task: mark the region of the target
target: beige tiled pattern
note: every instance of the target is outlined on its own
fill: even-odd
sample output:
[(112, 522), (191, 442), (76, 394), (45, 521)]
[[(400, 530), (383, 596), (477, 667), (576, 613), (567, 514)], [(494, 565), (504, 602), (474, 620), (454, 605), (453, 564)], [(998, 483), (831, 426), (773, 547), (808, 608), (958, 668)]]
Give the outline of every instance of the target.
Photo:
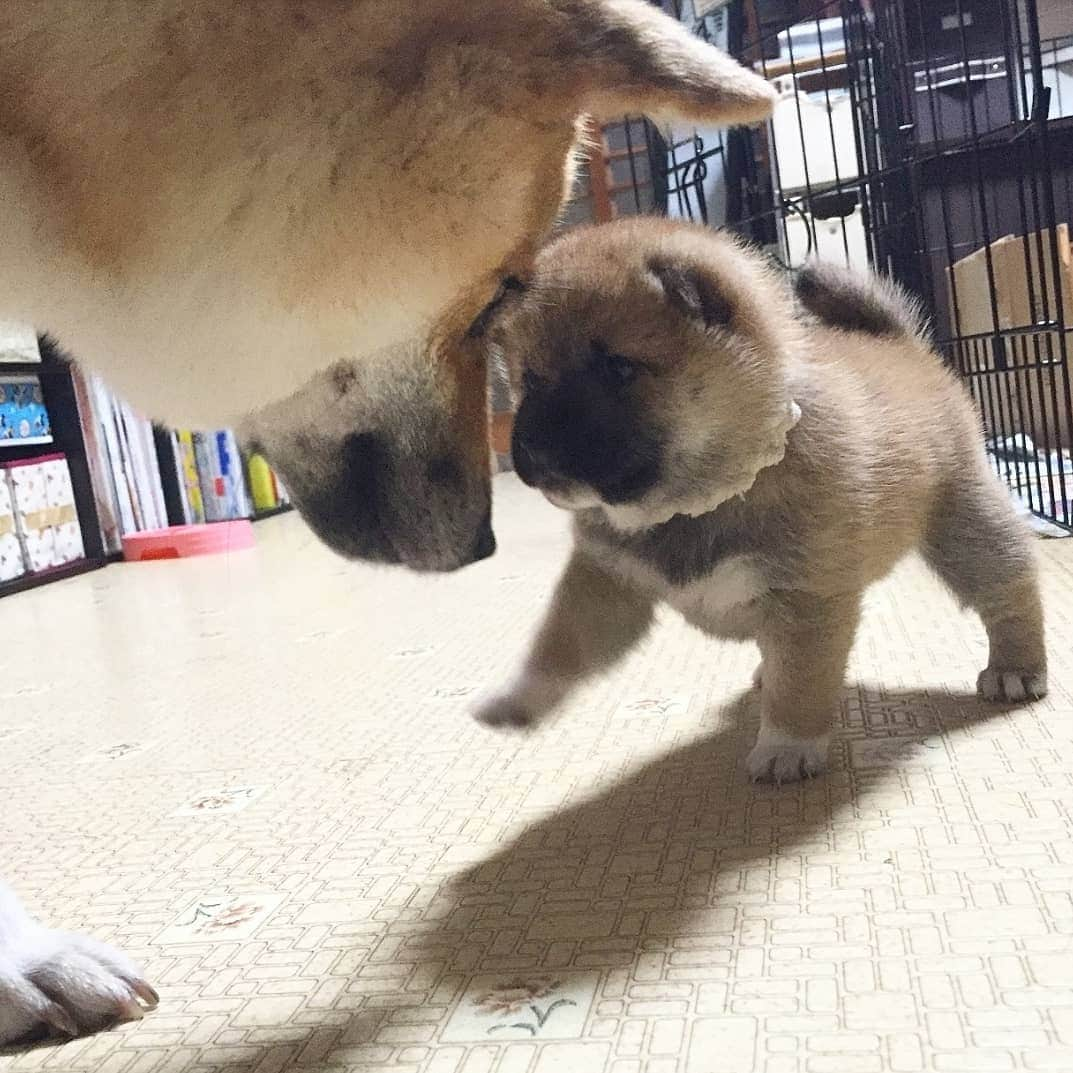
[(347, 565), (321, 550), (293, 516), (263, 524), (257, 550), (225, 558), (116, 567), (0, 603), (5, 662), (0, 711), (2, 869), (35, 910), (54, 923), (94, 932), (144, 960), (164, 999), (155, 1015), (98, 1037), (0, 1059), (0, 1069), (116, 1073), (279, 1073), (285, 1069), (458, 1073), (959, 1073), (1073, 1068), (1073, 541), (1041, 544), (1051, 628), (1053, 693), (1043, 704), (1007, 712), (977, 705), (970, 692), (985, 652), (982, 633), (914, 563), (873, 593), (843, 699), (831, 774), (804, 787), (751, 787), (741, 768), (757, 719), (747, 686), (756, 656), (751, 648), (715, 644), (669, 618), (621, 672), (588, 690), (557, 723), (526, 739), (493, 736), (467, 719), (472, 693), (503, 676), (534, 623), (566, 551), (563, 519), (506, 477), (498, 479), (499, 556), (452, 577), (429, 579)]

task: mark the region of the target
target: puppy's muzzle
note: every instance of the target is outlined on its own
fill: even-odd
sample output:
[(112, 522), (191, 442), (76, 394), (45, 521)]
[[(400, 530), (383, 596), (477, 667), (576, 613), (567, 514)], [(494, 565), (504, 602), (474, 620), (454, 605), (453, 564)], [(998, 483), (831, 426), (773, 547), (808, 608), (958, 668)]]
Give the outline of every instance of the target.
[(545, 487), (563, 483), (564, 477), (560, 463), (553, 449), (534, 444), (526, 438), (516, 437), (512, 449), (513, 462), (519, 478), (526, 484), (532, 487)]

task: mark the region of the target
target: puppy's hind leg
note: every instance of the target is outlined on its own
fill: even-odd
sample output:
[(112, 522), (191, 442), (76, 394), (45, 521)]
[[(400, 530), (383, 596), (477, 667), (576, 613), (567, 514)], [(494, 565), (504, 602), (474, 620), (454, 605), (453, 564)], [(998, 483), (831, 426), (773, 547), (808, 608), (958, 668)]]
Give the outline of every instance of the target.
[(1037, 570), (1029, 533), (1015, 513), (1007, 495), (990, 473), (982, 472), (973, 480), (964, 482), (941, 496), (929, 525), (923, 550), (925, 559), (964, 605), (978, 612), (989, 637), (989, 661), (978, 677), (978, 691), (985, 699), (1018, 702), (1046, 695), (1047, 683), (1042, 606), (1038, 586)]
[(826, 766), (831, 726), (859, 618), (860, 594), (823, 598), (801, 592), (784, 595), (767, 615), (757, 638), (763, 660), (758, 672), (761, 697), (761, 725), (756, 743), (747, 760), (747, 769), (754, 780), (770, 780), (780, 783), (820, 774)]
[(612, 666), (647, 633), (653, 618), (652, 601), (623, 584), (576, 550), (559, 583), (551, 605), (523, 666), (512, 685), (479, 704), (473, 717), (489, 726), (521, 728), (531, 726), (550, 713), (582, 681)]

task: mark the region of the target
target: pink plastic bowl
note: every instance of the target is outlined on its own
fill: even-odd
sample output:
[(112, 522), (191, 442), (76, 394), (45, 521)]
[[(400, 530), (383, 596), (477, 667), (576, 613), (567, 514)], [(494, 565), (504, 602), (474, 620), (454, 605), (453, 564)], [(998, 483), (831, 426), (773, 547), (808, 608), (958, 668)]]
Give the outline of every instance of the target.
[(253, 526), (249, 520), (242, 519), (233, 521), (172, 527), (133, 534), (122, 538), (123, 554), (126, 561), (144, 561), (179, 558), (244, 550), (254, 546)]

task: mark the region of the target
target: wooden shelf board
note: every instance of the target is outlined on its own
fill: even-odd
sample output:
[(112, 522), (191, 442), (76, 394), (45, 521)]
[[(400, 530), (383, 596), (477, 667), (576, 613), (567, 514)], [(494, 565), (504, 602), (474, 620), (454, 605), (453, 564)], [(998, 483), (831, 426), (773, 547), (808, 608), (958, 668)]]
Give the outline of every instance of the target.
[(37, 573), (31, 573), (0, 583), (0, 597), (36, 588), (49, 583), (80, 575), (103, 567), (108, 560), (102, 559), (88, 559), (84, 558)]
[(293, 505), (289, 504), (281, 504), (280, 506), (267, 510), (255, 512), (251, 519), (253, 521), (259, 521), (293, 511)]
[(22, 447), (47, 445), (55, 443), (54, 439), (51, 435), (46, 437), (44, 436), (20, 438), (8, 439), (0, 439), (0, 449), (14, 449)]
[(68, 368), (65, 364), (52, 362), (0, 362), (0, 378), (9, 377), (23, 377), (27, 375), (45, 376), (68, 372)]

